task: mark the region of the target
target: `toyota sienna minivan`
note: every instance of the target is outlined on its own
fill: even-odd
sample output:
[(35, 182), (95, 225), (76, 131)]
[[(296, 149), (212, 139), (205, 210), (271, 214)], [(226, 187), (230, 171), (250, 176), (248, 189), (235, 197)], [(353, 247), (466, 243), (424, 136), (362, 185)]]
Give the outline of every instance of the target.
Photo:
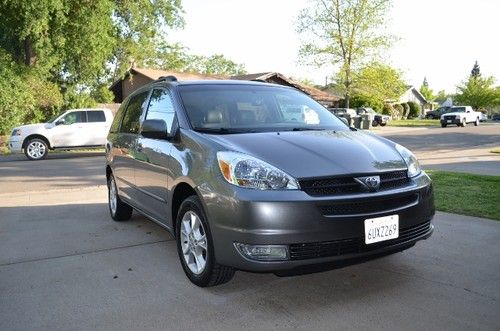
[(198, 81), (180, 82), (170, 75), (136, 91), (123, 102), (111, 127), (106, 148), (110, 216), (116, 221), (128, 220), (134, 209), (168, 230), (176, 239), (179, 258), (187, 277), (198, 286), (212, 286), (228, 282), (237, 270), (283, 273), (314, 266), (360, 260), (404, 250), (429, 237), (433, 230), (434, 201), (431, 180), (421, 169), (415, 156), (405, 147), (366, 131), (351, 128), (307, 95), (293, 88), (258, 82), (222, 81)]

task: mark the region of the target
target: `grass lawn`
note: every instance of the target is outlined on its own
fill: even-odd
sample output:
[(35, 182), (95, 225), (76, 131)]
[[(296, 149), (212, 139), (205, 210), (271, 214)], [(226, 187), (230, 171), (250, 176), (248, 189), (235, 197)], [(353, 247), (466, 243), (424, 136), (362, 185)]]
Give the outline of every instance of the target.
[(409, 119), (407, 120), (392, 120), (388, 122), (388, 125), (391, 126), (413, 127), (423, 127), (433, 126), (437, 126), (441, 125), (439, 120), (425, 119)]
[(500, 221), (500, 176), (493, 176), (441, 171), (428, 171), (427, 172), (433, 180), (436, 209), (442, 211), (472, 216), (488, 218)]
[(489, 152), (494, 153), (500, 153), (500, 147), (498, 147), (493, 149)]

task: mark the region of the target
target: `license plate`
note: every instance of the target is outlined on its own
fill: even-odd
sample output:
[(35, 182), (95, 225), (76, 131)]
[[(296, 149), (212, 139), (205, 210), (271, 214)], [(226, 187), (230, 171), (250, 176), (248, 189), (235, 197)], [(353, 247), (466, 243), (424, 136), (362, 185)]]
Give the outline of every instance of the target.
[(452, 120), (447, 120), (447, 123), (452, 123)]
[(374, 243), (388, 240), (398, 238), (399, 234), (399, 215), (391, 215), (382, 217), (367, 219), (364, 221), (365, 231), (365, 243), (370, 244)]

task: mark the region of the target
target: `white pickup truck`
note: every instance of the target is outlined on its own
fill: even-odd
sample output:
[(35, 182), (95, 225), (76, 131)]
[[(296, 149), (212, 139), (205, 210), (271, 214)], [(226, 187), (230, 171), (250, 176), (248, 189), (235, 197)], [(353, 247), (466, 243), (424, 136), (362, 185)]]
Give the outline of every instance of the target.
[(101, 147), (105, 145), (107, 136), (113, 119), (113, 115), (110, 109), (72, 109), (53, 119), (46, 123), (33, 124), (20, 126), (13, 129), (8, 145), (11, 152), (15, 153), (24, 152), (28, 159), (33, 160), (40, 160), (45, 158), (49, 150), (60, 149), (89, 148)]
[(481, 113), (475, 111), (469, 106), (452, 106), (448, 113), (441, 115), (440, 122), (443, 128), (448, 125), (455, 124), (459, 126), (465, 127), (468, 123), (474, 123), (475, 127), (479, 125), (481, 118)]

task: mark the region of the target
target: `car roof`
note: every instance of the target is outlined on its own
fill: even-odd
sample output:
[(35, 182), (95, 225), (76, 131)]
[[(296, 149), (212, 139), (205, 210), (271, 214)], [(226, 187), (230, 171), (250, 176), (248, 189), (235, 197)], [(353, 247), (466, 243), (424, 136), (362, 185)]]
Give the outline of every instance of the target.
[(154, 83), (168, 83), (174, 86), (182, 86), (205, 85), (228, 85), (251, 86), (264, 86), (278, 88), (283, 88), (295, 90), (300, 91), (292, 87), (276, 84), (264, 82), (256, 81), (232, 80), (201, 80), (179, 81), (165, 81), (159, 80)]

